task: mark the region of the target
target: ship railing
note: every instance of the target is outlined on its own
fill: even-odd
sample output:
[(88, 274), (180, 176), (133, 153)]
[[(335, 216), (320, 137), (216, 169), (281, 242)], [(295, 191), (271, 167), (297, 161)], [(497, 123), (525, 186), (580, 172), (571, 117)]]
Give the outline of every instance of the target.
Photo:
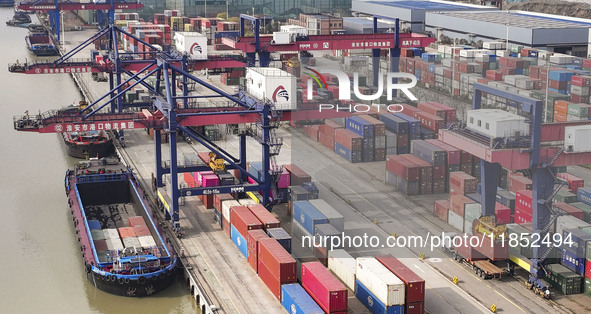
[(32, 60), (28, 60), (24, 63), (19, 63), (18, 61), (9, 65), (9, 72), (24, 72), (35, 68), (42, 67), (53, 69), (58, 69), (68, 67), (93, 67), (97, 68), (101, 70), (107, 70), (112, 67), (111, 65), (106, 63), (102, 64), (95, 62), (90, 59), (82, 58), (77, 58), (73, 59), (69, 59), (69, 60), (59, 64), (56, 64), (54, 60), (46, 59)]
[(126, 181), (127, 179), (127, 175), (125, 174), (117, 173), (113, 173), (111, 174), (96, 174), (84, 175), (80, 175), (76, 177), (76, 184), (85, 183), (109, 182), (122, 181)]

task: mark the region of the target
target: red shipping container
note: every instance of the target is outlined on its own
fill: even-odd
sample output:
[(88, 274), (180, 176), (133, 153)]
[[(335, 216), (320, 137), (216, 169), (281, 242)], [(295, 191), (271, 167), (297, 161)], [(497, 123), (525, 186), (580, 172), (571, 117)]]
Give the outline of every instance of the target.
[(567, 173), (560, 173), (556, 175), (556, 176), (565, 180), (568, 182), (569, 188), (573, 193), (577, 194), (578, 187), (579, 188), (584, 186), (584, 180), (571, 174)]
[(293, 185), (300, 185), (305, 182), (311, 182), (311, 176), (308, 174), (303, 170), (296, 165), (294, 164), (287, 164), (289, 165), (284, 165), (284, 169), (286, 169), (290, 174), (290, 184)]
[(208, 164), (210, 159), (209, 155), (209, 152), (198, 152), (198, 156), (203, 162), (207, 164), (207, 162)]
[(496, 81), (500, 81), (503, 80), (503, 75), (501, 71), (495, 70), (487, 70), (486, 73), (486, 78), (490, 80)]
[(583, 211), (569, 204), (561, 202), (555, 202), (557, 203), (553, 203), (553, 207), (557, 208), (572, 216), (577, 218), (581, 220), (584, 220), (584, 215)]
[(583, 59), (582, 66), (584, 68), (586, 68), (591, 69), (591, 59)]
[(231, 227), (230, 222), (229, 222), (224, 218), (222, 216), (222, 228), (225, 233), (226, 233), (229, 238), (231, 238)]
[(128, 218), (128, 222), (130, 227), (141, 226), (147, 226), (147, 225), (143, 217), (141, 216), (134, 216)]
[(430, 180), (428, 181), (433, 180), (433, 166), (429, 163), (413, 155), (409, 154), (405, 154), (401, 155), (398, 155), (413, 163), (419, 166), (419, 179), (425, 181)]
[[(454, 247), (455, 252), (457, 253), (465, 259), (474, 261), (477, 260), (483, 260), (487, 258), (479, 252), (472, 246), (468, 243), (462, 241), (462, 244)], [(467, 233), (469, 239), (471, 237), (471, 233)], [(458, 236), (463, 237), (463, 234), (458, 234)]]
[(470, 175), (464, 172), (459, 171), (457, 172), (451, 172), (450, 174), (449, 191), (450, 195), (462, 195), (476, 193), (477, 191), (477, 187), (478, 183), (477, 179)]
[(522, 209), (515, 208), (514, 221), (514, 223), (520, 224), (531, 223), (532, 221), (532, 215), (526, 212)]
[(403, 134), (401, 135), (397, 135), (397, 147), (408, 147), (409, 145), (409, 139), (408, 134)]
[(469, 152), (463, 151), (461, 153), (460, 163), (463, 164), (468, 164), (472, 162), (472, 156)]
[(246, 237), (247, 243), (247, 247), (248, 255), (247, 260), (251, 267), (258, 273), (258, 240), (265, 238), (269, 238), (267, 234), (263, 230), (259, 229), (249, 230)]
[(201, 201), (203, 204), (205, 208), (210, 209), (214, 208), (214, 198), (212, 194), (208, 195), (199, 195), (198, 197)]
[(281, 284), (290, 283), (296, 281), (291, 281), (281, 282), (279, 278), (275, 276), (273, 272), (259, 259), (257, 268), (258, 270), (258, 275), (268, 288), (275, 297), (280, 301), (281, 299)]
[(499, 224), (506, 224), (511, 223), (511, 209), (497, 202), (496, 201), (495, 207), (495, 211), (496, 223)]
[(526, 213), (530, 215), (532, 214), (532, 191), (528, 190), (521, 190), (516, 192), (515, 208), (521, 210)]
[(318, 126), (316, 125), (305, 125), (303, 128), (305, 134), (309, 137), (316, 141), (318, 141)]
[(500, 70), (503, 76), (506, 75), (515, 75), (515, 69), (513, 68), (504, 67), (500, 68)]
[(301, 278), (302, 286), (326, 313), (332, 313), (340, 311), (347, 311), (348, 290), (338, 279), (333, 276), (327, 268), (319, 262), (302, 263)]
[(509, 246), (505, 244), (503, 246), (503, 242), (499, 240), (494, 241), (488, 236), (484, 236), (480, 233), (475, 233), (474, 235), (481, 239), (480, 245), (476, 247), (477, 251), (488, 258), (493, 261), (500, 260), (504, 260), (508, 259), (508, 250)]
[(437, 133), (440, 129), (445, 128), (445, 120), (441, 118), (425, 112), (417, 112), (414, 117), (417, 119), (421, 121), (421, 125), (422, 125), (428, 129), (433, 131)]
[(259, 269), (260, 271), (260, 264), (263, 263), (273, 275), (280, 279), (282, 283), (293, 282), (297, 281), (296, 268), (296, 261), (279, 243), (276, 239), (271, 238), (267, 239), (260, 239), (258, 243), (259, 247), (258, 246)]
[(447, 166), (445, 165), (439, 165), (437, 166), (433, 166), (433, 180), (441, 180), (446, 178)]
[(386, 169), (392, 173), (403, 178), (408, 181), (415, 181), (419, 180), (419, 166), (407, 160), (401, 155), (387, 155), (386, 158)]
[(262, 223), (252, 213), (246, 206), (236, 206), (232, 208), (230, 215), (230, 222), (243, 237), (246, 237), (248, 231), (256, 229), (262, 229), (263, 227)]
[(446, 151), (447, 153), (447, 161), (449, 165), (451, 165), (460, 164), (461, 152), (461, 150), (454, 147), (439, 140), (433, 139), (428, 139), (430, 140), (425, 140), (425, 141), (434, 145)]
[(196, 183), (192, 174), (187, 172), (185, 173), (184, 174), (184, 180), (190, 188), (194, 188), (196, 185)]
[(133, 227), (133, 230), (135, 234), (137, 237), (146, 236), (150, 236), (151, 234), (147, 226), (141, 225), (137, 225)]
[(454, 72), (450, 69), (445, 68), (444, 71), (444, 77), (447, 78), (452, 78), (453, 73)]
[(418, 103), (418, 108), (423, 111), (430, 114), (441, 118), (445, 120), (447, 117), (446, 111), (430, 103)]
[(100, 251), (107, 251), (109, 250), (108, 247), (106, 240), (94, 240), (95, 249), (97, 252)]
[(248, 208), (251, 212), (262, 224), (264, 229), (271, 228), (276, 228), (280, 227), (280, 221), (261, 204), (255, 204), (253, 205), (248, 205)]
[(571, 85), (579, 86), (584, 87), (589, 87), (591, 84), (591, 77), (589, 76), (580, 76), (576, 75), (571, 77)]
[(323, 133), (330, 136), (332, 138), (334, 138), (334, 133), (335, 129), (340, 129), (345, 127), (333, 121), (329, 120), (325, 120), (325, 124), (319, 125), (319, 132)]
[(589, 279), (591, 279), (591, 260), (586, 260), (585, 271), (585, 277)]
[(133, 228), (131, 227), (121, 227), (123, 228), (118, 228), (118, 232), (120, 236), (121, 239), (129, 237), (136, 237), (136, 235)]
[(415, 302), (411, 303), (406, 303), (405, 306), (405, 314), (424, 314), (424, 302)]
[(510, 175), (509, 183), (510, 189), (511, 191), (516, 193), (517, 191), (524, 190), (531, 190), (532, 188), (532, 180), (528, 178), (522, 176)]
[(214, 200), (214, 208), (220, 212), (222, 211), (222, 201), (227, 200), (232, 200), (235, 198), (230, 194), (215, 194), (213, 198)]
[(332, 151), (334, 151), (334, 137), (331, 137), (331, 136), (321, 132), (319, 132), (318, 135), (318, 142), (324, 146)]
[(571, 94), (571, 101), (574, 103), (590, 103), (591, 101), (591, 100), (590, 96), (582, 95)]
[(455, 213), (461, 216), (462, 217), (464, 217), (464, 213), (465, 205), (474, 203), (476, 202), (467, 197), (463, 195), (450, 195), (450, 209)]
[(410, 105), (403, 105), (402, 108), (402, 113), (403, 113), (411, 117), (415, 117), (415, 113), (417, 112), (421, 112), (421, 110), (417, 108)]
[(434, 202), (434, 214), (439, 218), (446, 222), (447, 222), (448, 218), (448, 212), (450, 207), (450, 203), (449, 200), (439, 200)]
[(420, 302), (424, 301), (425, 295), (425, 281), (400, 261), (396, 258), (390, 255), (383, 256), (377, 256), (376, 259), (398, 278), (404, 282), (405, 286), (405, 303)]
[(340, 144), (349, 149), (353, 151), (358, 151), (362, 150), (363, 144), (363, 137), (360, 136), (346, 129), (335, 129), (335, 142)]

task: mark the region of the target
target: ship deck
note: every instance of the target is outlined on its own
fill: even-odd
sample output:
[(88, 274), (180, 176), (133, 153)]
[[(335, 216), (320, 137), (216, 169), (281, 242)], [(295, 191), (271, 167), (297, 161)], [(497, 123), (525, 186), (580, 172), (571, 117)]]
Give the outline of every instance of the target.
[(84, 209), (88, 220), (98, 220), (102, 229), (109, 229), (114, 228), (129, 227), (128, 222), (129, 217), (140, 216), (140, 215), (135, 209), (133, 204), (129, 203), (121, 203), (117, 204), (95, 205), (86, 206)]

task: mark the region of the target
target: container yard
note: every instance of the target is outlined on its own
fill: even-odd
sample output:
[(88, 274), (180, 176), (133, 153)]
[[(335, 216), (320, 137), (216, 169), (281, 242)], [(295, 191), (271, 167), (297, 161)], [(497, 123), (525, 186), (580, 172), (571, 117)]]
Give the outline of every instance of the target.
[[(519, 313), (582, 313), (591, 308), (591, 188), (584, 183), (591, 180), (591, 150), (585, 139), (590, 131), (591, 60), (588, 55), (587, 20), (440, 1), (351, 2), (354, 18), (315, 14), (286, 19), (248, 12), (225, 16), (209, 13), (195, 16), (181, 10), (164, 9), (146, 19), (140, 10), (145, 4), (114, 1), (110, 3), (60, 4), (60, 10), (26, 1), (16, 5), (23, 10), (35, 10), (37, 19), (46, 23), (53, 41), (60, 42), (58, 58), (9, 63), (10, 76), (61, 74), (73, 78), (83, 99), (79, 105), (43, 112), (14, 110), (13, 128), (22, 133), (59, 133), (83, 137), (84, 132), (103, 130), (111, 135), (116, 153), (105, 159), (89, 155), (66, 174), (66, 200), (81, 254), (80, 268), (97, 289), (127, 297), (158, 298), (178, 282), (192, 301), (188, 312), (207, 313)], [(100, 27), (60, 33), (59, 13), (73, 10), (94, 12)], [(416, 79), (417, 85), (401, 91), (381, 82), (388, 72), (404, 72)], [(128, 215), (129, 202), (118, 199), (119, 195), (130, 195), (142, 216)], [(467, 40), (458, 20), (474, 22)], [(495, 24), (489, 18), (506, 20), (506, 28)], [(114, 204), (102, 204), (107, 195), (117, 200)], [(351, 99), (341, 97), (349, 87)], [(420, 97), (414, 102), (407, 91)], [(377, 95), (375, 102), (364, 96)]]

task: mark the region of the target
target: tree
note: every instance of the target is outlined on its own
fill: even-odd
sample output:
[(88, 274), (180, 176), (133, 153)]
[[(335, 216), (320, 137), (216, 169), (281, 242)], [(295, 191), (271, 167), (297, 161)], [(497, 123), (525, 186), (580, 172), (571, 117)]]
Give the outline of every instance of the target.
[(230, 17), (228, 20), (228, 21), (233, 22), (239, 22), (240, 20), (240, 18), (238, 17)]
[(220, 12), (222, 13), (218, 13), (216, 17), (225, 20), (227, 19), (227, 14), (224, 12)]

